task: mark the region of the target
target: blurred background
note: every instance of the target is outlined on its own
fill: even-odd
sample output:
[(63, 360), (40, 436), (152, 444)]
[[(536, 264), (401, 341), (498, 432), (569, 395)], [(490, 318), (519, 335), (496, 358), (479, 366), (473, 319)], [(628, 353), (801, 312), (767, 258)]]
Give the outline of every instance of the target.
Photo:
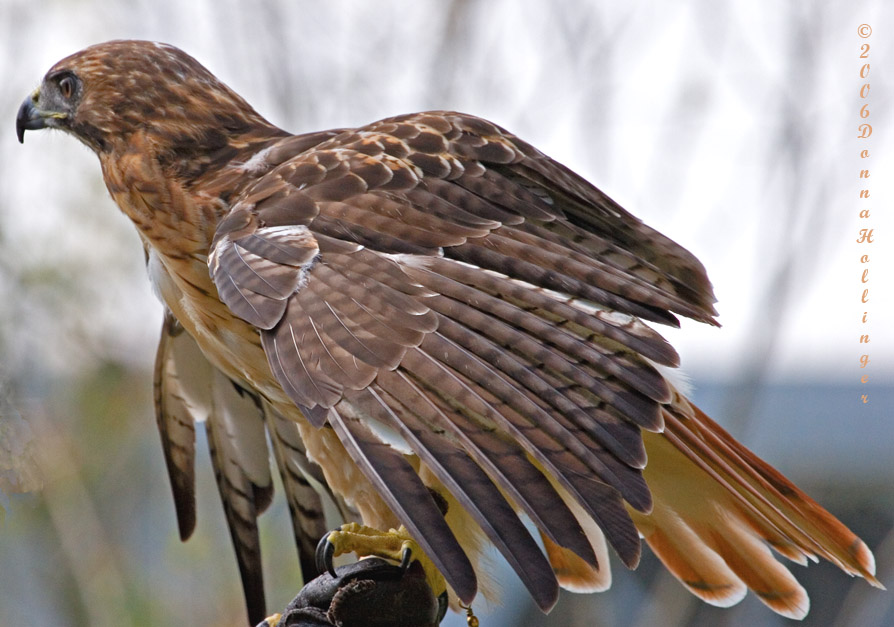
[[(636, 215), (688, 248), (703, 261), (716, 287), (722, 330), (684, 321), (681, 330), (662, 330), (678, 349), (694, 387), (693, 399), (740, 439), (794, 480), (865, 539), (876, 555), (881, 581), (894, 584), (894, 260), (892, 208), (894, 32), (894, 5), (880, 0), (847, 3), (763, 0), (598, 3), (592, 0), (395, 0), (390, 2), (193, 0), (0, 0), (0, 414), (0, 625), (244, 625), (241, 590), (202, 432), (198, 448), (198, 529), (187, 544), (180, 544), (151, 405), (151, 370), (162, 310), (150, 292), (136, 232), (107, 196), (95, 156), (61, 133), (31, 133), (20, 147), (12, 130), (17, 107), (55, 61), (92, 43), (120, 37), (167, 41), (190, 52), (273, 122), (295, 132), (356, 125), (399, 113), (434, 108), (464, 110), (496, 121), (588, 178)], [(639, 569), (632, 573), (615, 563), (613, 590), (599, 595), (564, 595), (548, 618), (537, 613), (512, 575), (504, 574), (503, 606), (475, 605), (484, 626), (775, 625), (786, 623), (750, 596), (733, 609), (717, 610), (694, 599), (647, 553)], [(807, 625), (894, 625), (892, 597), (825, 565), (791, 566), (812, 597)], [(285, 504), (278, 501), (262, 519), (269, 608), (282, 608), (300, 586)], [(858, 141), (860, 46), (869, 42), (871, 139)], [(858, 220), (859, 170), (869, 166), (871, 225)], [(858, 228), (874, 227), (867, 285), (862, 285)], [(857, 27), (866, 22), (874, 31), (869, 39), (858, 38)], [(864, 352), (872, 360), (864, 370), (857, 361)], [(464, 618), (453, 615), (444, 624), (463, 625)], [(868, 350), (857, 338), (869, 332)], [(859, 303), (868, 285), (870, 303)]]

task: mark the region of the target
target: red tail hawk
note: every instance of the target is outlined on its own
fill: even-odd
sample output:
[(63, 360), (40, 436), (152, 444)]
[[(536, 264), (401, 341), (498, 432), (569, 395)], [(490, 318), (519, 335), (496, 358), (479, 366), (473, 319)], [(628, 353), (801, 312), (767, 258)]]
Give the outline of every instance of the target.
[[(502, 552), (544, 612), (555, 604), (560, 587), (589, 592), (609, 587), (608, 544), (629, 568), (638, 565), (642, 537), (673, 574), (695, 595), (714, 605), (731, 606), (750, 589), (779, 614), (800, 619), (808, 610), (807, 594), (770, 550), (802, 564), (819, 556), (876, 585), (872, 553), (848, 529), (679, 394), (659, 370), (679, 364), (675, 350), (644, 321), (677, 326), (677, 314), (714, 325), (713, 292), (702, 265), (686, 250), (636, 219), (595, 187), (504, 129), (468, 114), (440, 111), (403, 115), (360, 127), (293, 136), (269, 123), (193, 58), (168, 44), (117, 40), (88, 48), (57, 63), (19, 110), (16, 129), (58, 128), (75, 136), (98, 154), (107, 188), (143, 238), (150, 277), (167, 310), (156, 370), (158, 419), (183, 539), (194, 530), (193, 421), (206, 416), (213, 458), (253, 622), (265, 614), (256, 517), (270, 503), (272, 490), (266, 435), (283, 478), (301, 554), (309, 568), (315, 540), (325, 532), (316, 488), (332, 490), (347, 514), (378, 530), (404, 526), (459, 600), (468, 604), (477, 595), (481, 549), (488, 540)], [(539, 530), (545, 552), (519, 519), (524, 513)]]

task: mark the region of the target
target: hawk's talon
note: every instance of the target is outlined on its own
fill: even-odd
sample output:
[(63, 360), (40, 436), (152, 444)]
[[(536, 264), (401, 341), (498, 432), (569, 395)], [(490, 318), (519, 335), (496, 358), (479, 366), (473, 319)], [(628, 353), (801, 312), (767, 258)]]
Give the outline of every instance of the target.
[(322, 574), (326, 572), (335, 579), (337, 575), (333, 562), (336, 546), (330, 541), (330, 537), (334, 532), (330, 532), (321, 538), (317, 546), (315, 554), (315, 561), (318, 572)]
[(405, 545), (402, 549), (401, 556), (401, 560), (400, 565), (401, 571), (405, 573), (408, 569), (412, 561), (412, 554), (413, 552), (411, 546)]
[(333, 577), (337, 577), (336, 571), (333, 565), (333, 560), (336, 556), (354, 552), (360, 558), (376, 556), (390, 560), (398, 565), (405, 574), (414, 560), (420, 562), (428, 583), (436, 597), (446, 590), (446, 581), (430, 559), (411, 537), (408, 531), (402, 526), (398, 529), (391, 529), (387, 532), (355, 523), (348, 523), (324, 536), (318, 544), (315, 555), (317, 567), (320, 572), (327, 572)]

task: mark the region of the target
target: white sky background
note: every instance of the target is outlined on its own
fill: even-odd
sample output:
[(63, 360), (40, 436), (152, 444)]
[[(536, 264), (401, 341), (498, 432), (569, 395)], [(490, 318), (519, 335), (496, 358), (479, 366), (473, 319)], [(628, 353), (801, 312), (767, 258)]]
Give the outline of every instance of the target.
[[(690, 249), (703, 261), (716, 288), (722, 330), (684, 321), (683, 332), (666, 330), (692, 376), (723, 378), (759, 373), (772, 379), (826, 378), (842, 384), (858, 380), (859, 334), (870, 331), (871, 380), (880, 384), (894, 369), (894, 303), (891, 175), (894, 163), (891, 79), (894, 74), (894, 18), (884, 3), (758, 2), (617, 2), (510, 0), (467, 2), (423, 0), (384, 2), (269, 2), (251, 10), (237, 0), (124, 2), (0, 0), (0, 113), (0, 269), (0, 350), (8, 370), (60, 373), (75, 355), (77, 367), (102, 356), (151, 364), (160, 313), (144, 275), (138, 237), (105, 193), (97, 160), (87, 149), (60, 133), (28, 133), (24, 147), (16, 143), (12, 124), (18, 106), (54, 61), (92, 43), (115, 38), (145, 38), (172, 42), (195, 56), (273, 121), (296, 132), (359, 124), (403, 112), (431, 108), (458, 109), (493, 119), (589, 179), (638, 217)], [(871, 222), (877, 242), (871, 246), (869, 322), (861, 325), (858, 176), (859, 48), (870, 42), (871, 121)], [(860, 23), (871, 24), (875, 33), (866, 41), (856, 35)]]

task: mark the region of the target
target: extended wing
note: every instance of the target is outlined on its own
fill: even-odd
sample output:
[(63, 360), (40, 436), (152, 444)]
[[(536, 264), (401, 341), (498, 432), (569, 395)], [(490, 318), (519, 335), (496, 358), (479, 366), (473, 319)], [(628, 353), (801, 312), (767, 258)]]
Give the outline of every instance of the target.
[[(208, 265), (222, 300), (239, 316), (257, 327), (276, 381), (315, 426), (331, 425), (353, 459), (438, 566), (461, 599), (467, 602), (475, 595), (475, 573), (418, 476), (402, 453), (414, 452), (500, 549), (544, 610), (555, 602), (559, 586), (595, 590), (607, 584), (596, 572), (604, 536), (628, 566), (637, 564), (641, 548), (636, 526), (658, 521), (648, 516), (655, 502), (666, 503), (642, 474), (647, 461), (642, 432), (662, 433), (669, 417), (682, 423), (696, 416), (686, 401), (677, 398), (654, 364), (677, 366), (675, 350), (641, 320), (677, 324), (675, 313), (714, 324), (713, 294), (703, 267), (689, 252), (640, 222), (590, 184), (504, 130), (462, 113), (433, 112), (395, 118), (343, 133), (279, 165), (247, 188), (217, 230)], [(544, 535), (548, 562), (514, 511), (527, 513)], [(773, 546), (803, 546), (805, 540), (790, 527), (778, 526)], [(715, 474), (707, 479), (739, 494), (742, 476)], [(706, 464), (711, 451), (681, 456), (688, 465)], [(655, 438), (682, 448), (676, 422), (670, 435)], [(852, 570), (871, 577), (866, 560), (850, 559)], [(746, 520), (762, 505), (741, 496)]]

